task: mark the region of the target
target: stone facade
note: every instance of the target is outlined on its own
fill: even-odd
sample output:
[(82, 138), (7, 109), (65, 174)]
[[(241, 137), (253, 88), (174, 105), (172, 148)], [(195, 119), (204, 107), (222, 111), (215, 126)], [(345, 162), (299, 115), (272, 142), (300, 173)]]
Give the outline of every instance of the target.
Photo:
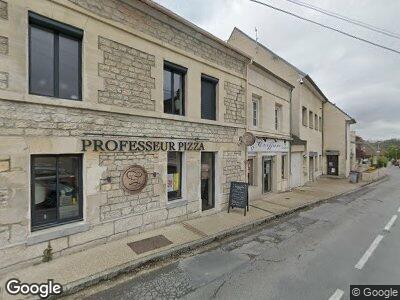
[(0, 89), (6, 89), (8, 88), (9, 80), (9, 74), (6, 72), (1, 72), (0, 70)]
[(232, 51), (228, 51), (221, 45), (199, 32), (189, 28), (178, 22), (168, 23), (164, 22), (165, 17), (154, 11), (147, 13), (141, 10), (149, 9), (137, 1), (130, 1), (130, 5), (123, 1), (117, 0), (68, 0), (102, 17), (115, 21), (151, 36), (166, 43), (203, 58), (240, 73), (244, 74), (247, 65), (242, 56)]
[(115, 134), (136, 135), (150, 136), (152, 135), (169, 137), (173, 136), (177, 138), (196, 138), (205, 139), (211, 142), (233, 143), (238, 136), (238, 128), (200, 124), (163, 119), (150, 118), (135, 116), (133, 119), (131, 116), (104, 112), (89, 111), (80, 109), (45, 106), (34, 104), (25, 104), (8, 101), (0, 101), (0, 129), (2, 135), (23, 136), (83, 136), (87, 133), (97, 133), (113, 135)]
[(2, 1), (0, 0), (0, 18), (3, 19), (8, 19), (8, 6), (7, 2)]
[(8, 53), (8, 38), (3, 36), (0, 36), (0, 54), (7, 55)]
[(226, 122), (238, 124), (245, 124), (246, 104), (245, 88), (241, 86), (229, 82), (225, 82), (224, 87), (226, 94), (224, 101), (226, 109), (225, 116), (224, 114), (224, 119)]
[(134, 108), (153, 111), (155, 110), (155, 103), (151, 96), (151, 90), (155, 88), (155, 80), (151, 75), (151, 68), (155, 66), (155, 58), (154, 56), (99, 36), (99, 47), (103, 52), (104, 62), (99, 64), (99, 76), (104, 79), (104, 90), (99, 91), (99, 102), (111, 105), (130, 108)]
[(243, 159), (241, 151), (223, 151), (223, 172), (225, 179), (222, 185), (223, 193), (229, 193), (230, 189), (230, 183), (233, 181), (244, 181), (244, 171), (242, 161)]
[[(5, 2), (0, 0), (0, 18), (7, 16), (7, 32), (1, 32), (0, 55), (5, 62), (3, 69), (0, 65), (0, 274), (33, 262), (39, 262), (49, 242), (53, 249), (54, 257), (86, 249), (96, 245), (203, 215), (201, 195), (201, 150), (215, 153), (215, 206), (203, 214), (208, 215), (225, 209), (231, 180), (244, 180), (245, 148), (238, 144), (239, 138), (245, 132), (244, 108), (245, 95), (242, 87), (247, 85), (245, 75), (247, 58), (193, 27), (166, 14), (145, 1), (103, 1), (70, 1), (74, 3), (43, 0), (33, 1), (27, 8), (25, 0), (12, 0), (13, 8), (7, 13)], [(24, 21), (25, 29), (21, 31), (21, 19), (27, 20), (28, 9), (55, 21), (82, 29), (84, 33), (82, 44), (82, 100), (77, 101), (30, 94), (28, 89), (29, 37), (28, 22)], [(50, 224), (48, 228), (34, 227), (31, 217), (32, 178), (30, 171), (33, 155), (57, 155), (74, 154), (82, 157), (81, 181), (82, 197), (78, 199), (84, 212), (72, 223)], [(201, 141), (205, 148), (182, 151), (181, 198), (168, 201), (168, 156), (166, 151), (133, 151), (119, 152), (82, 150), (82, 139), (144, 140), (189, 143)], [(164, 114), (163, 109), (163, 64), (165, 60), (187, 67), (185, 86), (188, 101), (184, 116)], [(201, 77), (203, 73), (218, 78), (220, 84), (217, 95), (218, 117), (216, 121), (200, 119), (201, 95)], [(149, 175), (146, 187), (138, 194), (129, 194), (120, 187), (121, 173), (133, 164), (143, 166)], [(8, 47), (11, 36), (13, 44), (17, 47)], [(90, 11), (103, 17), (94, 16)]]

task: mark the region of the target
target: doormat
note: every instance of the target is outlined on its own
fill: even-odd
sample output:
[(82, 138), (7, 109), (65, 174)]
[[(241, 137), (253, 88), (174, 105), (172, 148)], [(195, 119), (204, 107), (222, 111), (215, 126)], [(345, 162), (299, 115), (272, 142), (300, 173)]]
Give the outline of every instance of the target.
[(140, 254), (160, 248), (170, 245), (172, 242), (162, 235), (157, 235), (159, 236), (156, 236), (137, 241), (126, 244), (137, 254)]

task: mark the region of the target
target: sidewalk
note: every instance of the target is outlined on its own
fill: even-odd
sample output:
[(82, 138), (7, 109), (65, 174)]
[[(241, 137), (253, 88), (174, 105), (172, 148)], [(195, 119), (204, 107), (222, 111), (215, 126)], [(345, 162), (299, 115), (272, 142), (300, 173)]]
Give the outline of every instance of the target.
[[(43, 263), (10, 273), (0, 279), (0, 299), (9, 299), (9, 295), (4, 290), (5, 282), (11, 278), (17, 278), (24, 282), (45, 282), (50, 278), (56, 282), (62, 284), (65, 292), (75, 291), (100, 281), (134, 269), (148, 262), (165, 258), (177, 252), (188, 250), (211, 242), (216, 239), (248, 229), (279, 216), (330, 198), (354, 191), (370, 183), (363, 182), (356, 184), (351, 184), (345, 179), (334, 179), (322, 178), (290, 192), (269, 195), (264, 199), (250, 202), (250, 210), (247, 215), (243, 217), (243, 209), (235, 209), (229, 214), (225, 211), (216, 214), (187, 221), (119, 240), (100, 245), (84, 251), (64, 256), (47, 263)], [(137, 255), (127, 244), (133, 242), (161, 235), (173, 243), (169, 245)]]

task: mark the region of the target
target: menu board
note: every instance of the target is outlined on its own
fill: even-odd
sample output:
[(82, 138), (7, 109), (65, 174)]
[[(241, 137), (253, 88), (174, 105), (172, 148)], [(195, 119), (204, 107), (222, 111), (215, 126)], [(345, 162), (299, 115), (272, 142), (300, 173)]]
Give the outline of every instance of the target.
[(244, 215), (246, 215), (246, 211), (250, 210), (249, 209), (248, 198), (248, 184), (244, 182), (231, 182), (230, 189), (229, 201), (228, 212), (229, 213), (230, 208), (235, 208), (235, 207), (244, 209)]

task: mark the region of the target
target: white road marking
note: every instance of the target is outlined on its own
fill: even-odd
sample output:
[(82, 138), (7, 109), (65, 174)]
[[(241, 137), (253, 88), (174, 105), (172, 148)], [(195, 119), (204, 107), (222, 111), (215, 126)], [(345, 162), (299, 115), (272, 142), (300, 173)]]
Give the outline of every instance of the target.
[(393, 215), (389, 222), (387, 224), (384, 229), (386, 231), (390, 231), (390, 230), (392, 226), (396, 220), (398, 216), (397, 215)]
[(328, 299), (331, 300), (340, 300), (342, 297), (344, 293), (344, 291), (343, 290), (337, 289), (333, 295)]
[(367, 250), (355, 266), (356, 269), (360, 269), (360, 271), (373, 253), (383, 238), (383, 235), (378, 235)]

